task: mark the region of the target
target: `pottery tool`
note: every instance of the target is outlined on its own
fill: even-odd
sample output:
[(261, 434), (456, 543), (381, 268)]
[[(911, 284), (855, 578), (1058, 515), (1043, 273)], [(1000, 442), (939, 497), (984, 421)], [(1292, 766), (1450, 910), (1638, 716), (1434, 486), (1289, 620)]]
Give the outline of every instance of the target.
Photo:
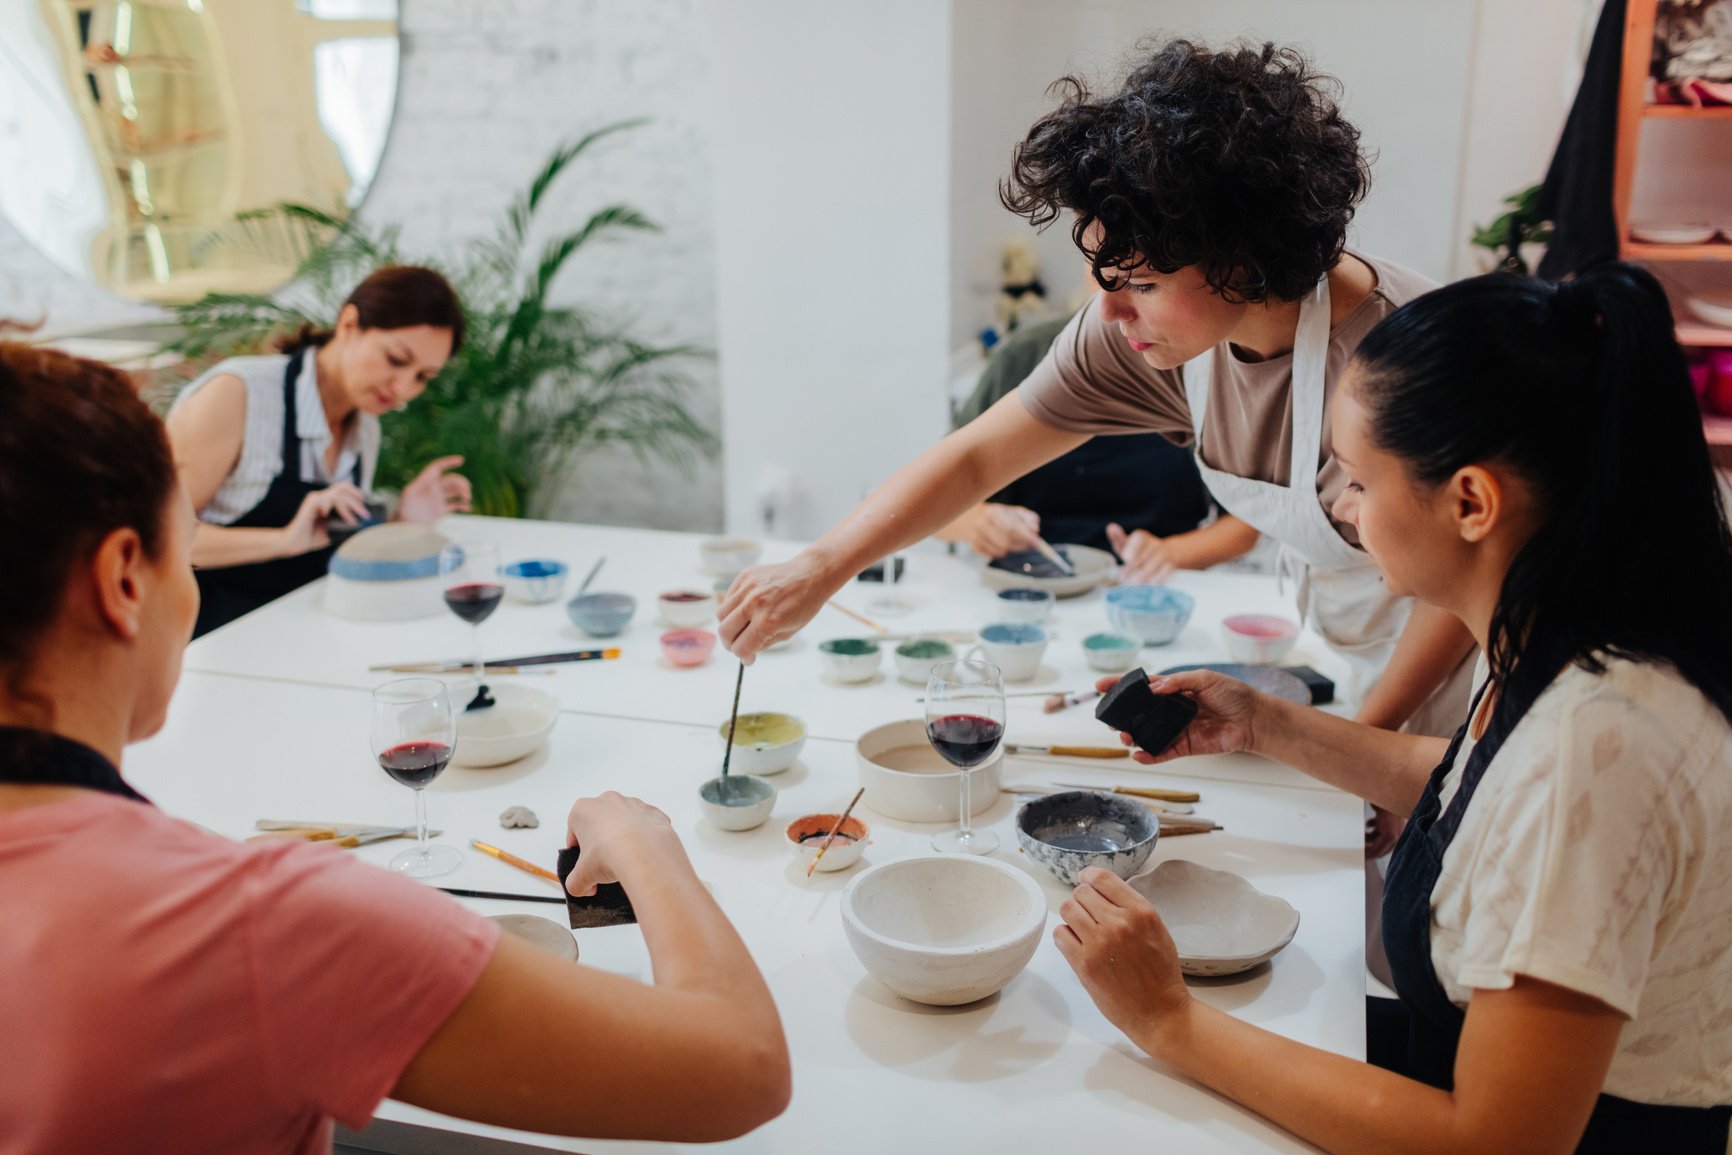
[(514, 901), (563, 904), (568, 900), (552, 895), (529, 895), (449, 887), (437, 887), (443, 892), (460, 897)]
[[(1097, 789), (1093, 787), (1081, 787), (1069, 785), (1057, 785), (1012, 784), (1000, 786), (1000, 792), (1015, 795), (1045, 796), (1074, 789)], [(1191, 805), (1156, 801), (1152, 799), (1137, 799), (1145, 805), (1162, 814), (1185, 816), (1191, 815), (1195, 809)]]
[(1068, 576), (1076, 577), (1076, 570), (1073, 564), (1068, 559), (1037, 534), (1034, 538), (1034, 548), (1047, 560), (1057, 566)]
[(889, 633), (886, 627), (834, 601), (827, 603), (829, 607), (860, 623), (881, 636)]
[(1187, 822), (1162, 819), (1159, 824), (1159, 834), (1163, 837), (1171, 837), (1195, 834), (1201, 834), (1225, 829), (1221, 825), (1204, 820)]
[[(391, 831), (395, 835), (411, 835), (415, 833), (415, 827), (393, 827), (374, 824), (319, 821), (295, 821), (262, 819), (255, 822), (255, 829), (259, 831), (281, 833), (298, 833), (312, 831), (329, 831), (331, 837), (364, 836), (368, 835), (377, 836), (383, 831)], [(439, 837), (443, 831), (429, 830), (429, 837)]]
[[(586, 661), (613, 660), (620, 657), (621, 649), (611, 648), (550, 653), (492, 660), (485, 663), (484, 670), (489, 673), (520, 672), (523, 667), (552, 665)], [(369, 670), (375, 672), (411, 672), (428, 673), (465, 672), (473, 669), (473, 661), (452, 660), (419, 662), (399, 662), (370, 666)]]
[(1175, 790), (1153, 787), (1107, 786), (1086, 785), (1070, 783), (1055, 783), (1068, 788), (1103, 791), (1117, 794), (1166, 802), (1193, 803), (1200, 801), (1200, 795), (1196, 792)]
[(1044, 712), (1049, 714), (1059, 712), (1072, 706), (1083, 704), (1094, 700), (1100, 696), (1100, 691), (1091, 690), (1082, 692), (1068, 693), (1056, 693), (1047, 695), (1044, 705)]
[[(290, 828), (274, 829), (249, 836), (249, 841), (267, 839), (296, 839), (314, 842), (329, 842), (335, 846), (350, 848), (385, 840), (403, 837), (412, 837), (415, 833), (415, 827), (367, 827), (350, 829), (324, 828)], [(436, 836), (433, 832), (429, 832), (429, 837)]]
[(607, 557), (602, 554), (597, 560), (580, 585), (574, 597), (580, 597), (585, 593), (605, 563)]
[(807, 867), (806, 876), (810, 878), (818, 863), (830, 846), (841, 828), (864, 793), (864, 787), (860, 787), (829, 831), (814, 857)]
[(1074, 757), (1104, 759), (1116, 759), (1129, 757), (1129, 747), (1052, 745), (1039, 745), (1019, 743), (1004, 743), (1005, 752), (1011, 754), (1039, 754), (1057, 757)]
[(558, 884), (559, 880), (558, 875), (517, 856), (479, 840), (471, 839), (470, 845), (480, 851), (519, 869)]

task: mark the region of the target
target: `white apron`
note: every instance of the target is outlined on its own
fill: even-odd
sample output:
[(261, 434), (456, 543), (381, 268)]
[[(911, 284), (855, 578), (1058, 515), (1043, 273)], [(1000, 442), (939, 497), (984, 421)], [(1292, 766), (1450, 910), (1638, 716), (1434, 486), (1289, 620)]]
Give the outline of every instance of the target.
[[(1323, 426), (1327, 419), (1325, 372), (1330, 336), (1330, 296), (1326, 277), (1301, 304), (1293, 356), (1290, 474), (1287, 485), (1250, 479), (1209, 467), (1198, 452), (1197, 464), (1203, 480), (1221, 507), (1279, 543), (1278, 581), (1295, 580), (1300, 622), (1313, 627), (1350, 666), (1347, 698), (1357, 706), (1380, 677), (1411, 614), (1413, 599), (1390, 594), (1374, 561), (1340, 535), (1323, 508), (1317, 486)], [(1421, 708), (1406, 728), (1425, 734), (1451, 734), (1466, 714), (1472, 663), (1466, 660), (1466, 677), (1458, 669)], [(1215, 352), (1214, 348), (1184, 365), (1184, 382), (1199, 450), (1205, 423)]]

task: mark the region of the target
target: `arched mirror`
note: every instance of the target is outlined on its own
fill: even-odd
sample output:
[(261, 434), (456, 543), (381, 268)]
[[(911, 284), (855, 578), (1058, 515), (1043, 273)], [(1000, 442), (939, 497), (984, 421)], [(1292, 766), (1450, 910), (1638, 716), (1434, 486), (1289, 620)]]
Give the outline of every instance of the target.
[(398, 62), (397, 0), (0, 0), (0, 212), (58, 265), (127, 298), (162, 303), (192, 300), (207, 292), (267, 292), (283, 283), (290, 269), (266, 247), (222, 242), (238, 214), (292, 199), (345, 215), (365, 197), (383, 151), (396, 99)]

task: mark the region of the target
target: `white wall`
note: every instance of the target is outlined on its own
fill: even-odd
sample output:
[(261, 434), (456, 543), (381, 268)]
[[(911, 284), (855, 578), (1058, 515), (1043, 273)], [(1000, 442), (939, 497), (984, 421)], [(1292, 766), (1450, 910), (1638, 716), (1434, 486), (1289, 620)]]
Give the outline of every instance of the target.
[(799, 496), (776, 528), (779, 535), (816, 536), (859, 499), (861, 485), (880, 480), (936, 439), (947, 426), (943, 389), (948, 367), (948, 217), (950, 61), (949, 0), (881, 0), (869, 5), (816, 5), (804, 0), (734, 0), (704, 7), (713, 78), (719, 336), (729, 526), (742, 531), (759, 528), (758, 483), (766, 466), (790, 472)]

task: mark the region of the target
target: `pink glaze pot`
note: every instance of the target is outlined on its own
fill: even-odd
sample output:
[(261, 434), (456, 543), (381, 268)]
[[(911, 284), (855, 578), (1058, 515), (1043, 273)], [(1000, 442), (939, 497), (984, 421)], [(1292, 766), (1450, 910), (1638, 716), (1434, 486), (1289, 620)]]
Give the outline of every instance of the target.
[(692, 628), (670, 630), (660, 636), (660, 643), (664, 654), (672, 665), (683, 667), (693, 667), (700, 666), (709, 661), (718, 637), (710, 631)]

